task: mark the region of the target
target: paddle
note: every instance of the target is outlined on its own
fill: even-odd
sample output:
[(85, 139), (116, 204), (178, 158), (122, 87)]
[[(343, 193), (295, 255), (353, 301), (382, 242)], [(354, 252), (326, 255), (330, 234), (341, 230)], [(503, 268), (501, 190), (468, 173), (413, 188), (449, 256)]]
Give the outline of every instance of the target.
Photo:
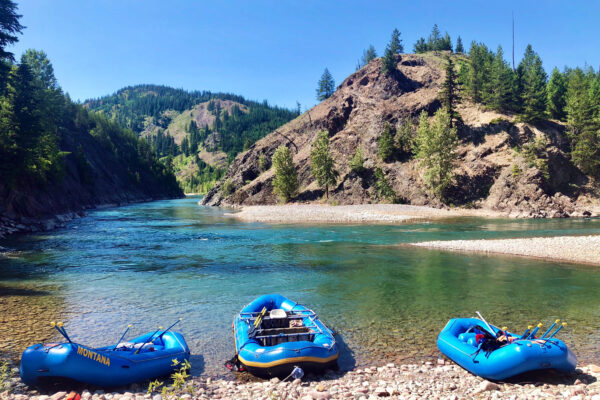
[(263, 307), (263, 308), (257, 317), (253, 324), (252, 331), (251, 329), (250, 335), (252, 336), (256, 330), (257, 330), (260, 325), (263, 318), (266, 313), (267, 310), (266, 307)]
[(116, 349), (123, 339), (127, 333), (128, 331), (132, 326), (130, 323), (127, 327), (127, 328), (117, 343), (114, 347), (113, 350)]
[(164, 334), (172, 328), (183, 319), (179, 318), (178, 320), (161, 333), (158, 337), (154, 338), (154, 337), (159, 331), (163, 329), (162, 326), (159, 326), (159, 329), (153, 333), (150, 337), (150, 339), (143, 343), (143, 345), (139, 348), (137, 350), (134, 354), (138, 354), (145, 345), (152, 342), (156, 339), (160, 339)]
[(530, 325), (528, 327), (523, 334), (519, 339), (524, 339), (528, 336), (531, 331), (531, 329), (534, 327)]
[(162, 328), (162, 326), (159, 326), (157, 330), (150, 336), (150, 340), (145, 341), (142, 345), (142, 346), (137, 349), (134, 353), (135, 354), (139, 354), (139, 353), (144, 346), (148, 343), (150, 343), (153, 339), (154, 341), (154, 335), (159, 332)]
[(496, 333), (491, 327), (488, 323), (482, 316), (479, 311), (476, 311), (476, 313), (480, 320), (482, 320), (485, 324), (488, 329), (488, 330), (492, 335), (493, 337), (497, 337), (497, 335)]
[(560, 319), (556, 319), (556, 320), (550, 327), (540, 338), (541, 339), (542, 339), (547, 335), (549, 334), (551, 330), (555, 327), (556, 324), (560, 322)]
[(536, 337), (535, 336), (539, 330), (539, 329), (544, 325), (540, 322), (536, 327), (529, 335), (527, 338), (527, 339), (531, 339)]
[(182, 321), (182, 318), (179, 318), (178, 320), (165, 330), (156, 338), (158, 339), (162, 338), (163, 335), (172, 328), (178, 323)]
[(555, 336), (563, 327), (567, 326), (567, 323), (565, 322), (564, 321), (553, 334), (546, 339), (549, 340)]
[(53, 327), (66, 338), (69, 343), (72, 343), (71, 339), (69, 337), (63, 327), (63, 323), (61, 322), (55, 323), (53, 320), (51, 323), (52, 328)]

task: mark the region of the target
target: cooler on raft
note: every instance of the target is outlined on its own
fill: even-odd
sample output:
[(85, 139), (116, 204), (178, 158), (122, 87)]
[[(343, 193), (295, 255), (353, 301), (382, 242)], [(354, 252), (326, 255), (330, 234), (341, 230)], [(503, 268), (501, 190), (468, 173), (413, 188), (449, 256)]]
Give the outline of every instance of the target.
[(259, 297), (241, 310), (234, 320), (233, 327), (237, 361), (253, 374), (261, 377), (278, 376), (288, 376), (296, 365), (306, 371), (318, 371), (328, 368), (336, 368), (339, 354), (339, 348), (331, 330), (324, 325), (313, 311), (280, 295), (272, 294)]
[[(442, 353), (462, 367), (474, 374), (490, 380), (502, 380), (523, 373), (536, 370), (553, 369), (566, 373), (574, 372), (578, 359), (562, 340), (554, 338), (539, 338), (521, 339), (521, 335), (507, 332), (508, 342), (485, 350), (478, 341), (477, 332), (490, 331), (484, 327), (482, 320), (474, 318), (458, 318), (450, 320), (440, 333), (437, 340), (438, 348)], [(490, 325), (496, 334), (500, 331), (497, 327)]]

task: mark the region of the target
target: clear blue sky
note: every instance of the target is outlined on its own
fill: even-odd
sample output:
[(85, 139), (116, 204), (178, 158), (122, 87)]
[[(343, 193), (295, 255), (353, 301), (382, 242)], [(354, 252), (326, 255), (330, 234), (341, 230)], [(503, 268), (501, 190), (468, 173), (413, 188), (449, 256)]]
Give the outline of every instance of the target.
[(547, 72), (554, 67), (593, 65), (597, 70), (600, 60), (600, 1), (504, 1), (489, 5), (482, 1), (437, 1), (279, 0), (175, 1), (151, 0), (17, 0), (25, 29), (19, 43), (11, 49), (18, 57), (27, 48), (43, 49), (52, 61), (59, 83), (72, 98), (81, 100), (112, 93), (124, 86), (142, 83), (163, 84), (181, 88), (231, 92), (256, 100), (266, 99), (272, 104), (293, 108), (298, 100), (304, 107), (315, 105), (315, 84), (327, 66), (338, 84), (354, 71), (357, 60), (368, 45), (373, 44), (381, 55), (394, 27), (400, 29), (406, 52), (410, 52), (417, 37), (428, 35), (434, 23), (451, 35), (454, 45), (457, 35), (461, 36), (466, 48), (472, 40), (482, 41), (495, 50), (499, 43), (503, 46), (506, 57), (511, 58), (511, 11), (515, 12), (517, 64), (528, 42), (540, 54)]

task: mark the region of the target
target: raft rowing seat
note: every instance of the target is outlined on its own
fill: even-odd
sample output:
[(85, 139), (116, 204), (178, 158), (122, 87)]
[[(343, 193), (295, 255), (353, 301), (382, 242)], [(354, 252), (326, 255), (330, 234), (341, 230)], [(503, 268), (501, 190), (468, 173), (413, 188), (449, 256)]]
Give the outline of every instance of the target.
[(263, 346), (274, 346), (281, 343), (303, 341), (308, 341), (312, 342), (314, 340), (315, 332), (313, 329), (303, 326), (302, 319), (306, 317), (306, 314), (296, 314), (292, 312), (288, 313), (282, 309), (272, 309), (269, 314), (263, 317), (261, 323), (255, 332), (254, 338)]

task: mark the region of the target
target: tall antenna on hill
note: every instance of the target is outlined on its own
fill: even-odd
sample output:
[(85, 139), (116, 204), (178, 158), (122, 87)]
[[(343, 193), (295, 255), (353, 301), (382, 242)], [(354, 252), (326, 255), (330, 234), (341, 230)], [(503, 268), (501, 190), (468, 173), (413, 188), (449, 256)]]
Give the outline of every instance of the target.
[(512, 63), (513, 71), (515, 71), (515, 67), (514, 52), (514, 14), (514, 10), (512, 13)]

